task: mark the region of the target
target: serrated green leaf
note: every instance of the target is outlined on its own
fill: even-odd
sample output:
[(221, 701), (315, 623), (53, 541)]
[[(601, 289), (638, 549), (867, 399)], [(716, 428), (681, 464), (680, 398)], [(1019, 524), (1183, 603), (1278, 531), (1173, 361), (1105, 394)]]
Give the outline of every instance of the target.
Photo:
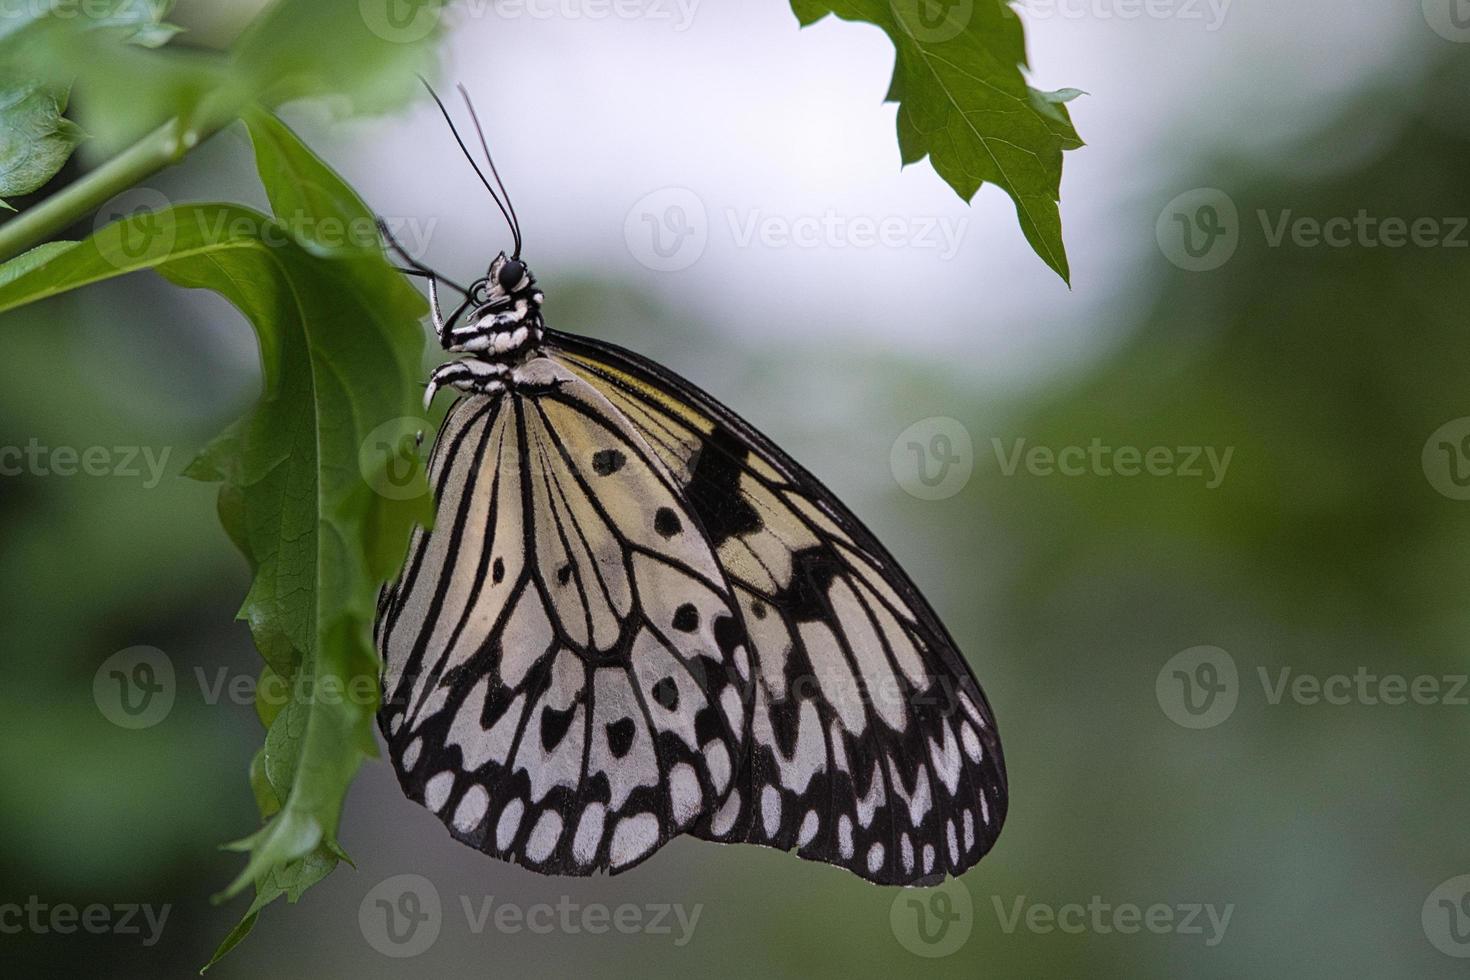
[(968, 202), (986, 182), (1004, 189), (1015, 203), (1022, 231), (1039, 256), (1065, 280), (1070, 278), (1058, 211), (1063, 151), (1082, 146), (1064, 104), (1079, 93), (1074, 90), (1043, 92), (1028, 87), (1024, 75), (1026, 61), (1023, 29), (1017, 14), (1002, 0), (957, 0), (943, 4), (930, 0), (791, 0), (794, 12), (804, 27), (828, 15), (878, 25), (896, 45), (895, 68), (888, 99), (899, 103), (898, 135), (902, 161), (908, 165), (928, 157), (939, 174)]
[(66, 103), (65, 95), (40, 82), (0, 76), (0, 199), (31, 193), (43, 186), (60, 170), (85, 135), (77, 125), (63, 115)]
[[(375, 753), (372, 721), (376, 709), (378, 662), (369, 637), (377, 591), (401, 559), (412, 524), (427, 520), (430, 497), (420, 471), (421, 494), (404, 501), (375, 493), (379, 474), (359, 470), (360, 448), (374, 428), (417, 411), (425, 303), (377, 250), (315, 255), (289, 227), (250, 209), (220, 204), (185, 205), (121, 220), (0, 288), (0, 310), (135, 269), (152, 268), (179, 285), (217, 291), (245, 314), (260, 338), (264, 395), (254, 412), (213, 443), (190, 468), (191, 475), (223, 480), (220, 514), (254, 570), (253, 584), (241, 610), (272, 670), (289, 682), (291, 700), (272, 718), (259, 773), (252, 781), (259, 799), (280, 804), (258, 832), (232, 846), (250, 853), (245, 868), (223, 893), (226, 898), (254, 884), (257, 904), (307, 883), (342, 856), (335, 835), (346, 790), (361, 761)], [(303, 209), (304, 217), (342, 215), (371, 222), (367, 208), (281, 124), (252, 114), (252, 130), (270, 199)], [(319, 862), (284, 886), (282, 876), (315, 853)], [(308, 195), (278, 185), (299, 175), (315, 187)], [(225, 942), (236, 943), (250, 928), (243, 923)]]
[(234, 67), (262, 105), (273, 106), (307, 96), (338, 96), (356, 113), (376, 113), (401, 106), (418, 94), (416, 74), (431, 74), (435, 68), (434, 45), (443, 34), (442, 11), (447, 0), (423, 0), (413, 3), (390, 3), (385, 0), (291, 0), (275, 4), (254, 22), (238, 44)]
[(247, 937), (253, 929), (263, 908), (284, 894), (289, 903), (296, 903), (307, 889), (327, 876), (334, 868), (340, 856), (327, 847), (319, 847), (303, 858), (274, 869), (260, 884), (255, 898), (239, 923), (229, 932), (200, 973), (205, 972)]

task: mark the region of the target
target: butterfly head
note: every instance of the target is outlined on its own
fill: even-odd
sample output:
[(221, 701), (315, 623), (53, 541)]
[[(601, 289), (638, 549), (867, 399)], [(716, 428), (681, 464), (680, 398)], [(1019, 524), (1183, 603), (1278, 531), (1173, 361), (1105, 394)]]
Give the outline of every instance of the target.
[(475, 308), (473, 315), (476, 319), (510, 313), (517, 313), (517, 319), (523, 319), (539, 310), (543, 295), (528, 267), (518, 258), (502, 252), (491, 262), (486, 275), (474, 283), (470, 292), (470, 298)]

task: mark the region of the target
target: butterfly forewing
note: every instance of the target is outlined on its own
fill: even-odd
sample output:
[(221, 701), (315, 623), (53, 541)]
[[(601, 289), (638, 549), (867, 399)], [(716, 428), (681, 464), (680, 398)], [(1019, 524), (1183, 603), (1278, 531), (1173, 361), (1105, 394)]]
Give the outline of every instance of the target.
[(752, 723), (745, 756), (732, 793), (691, 831), (712, 840), (763, 843), (844, 867), (880, 883), (912, 883), (964, 872), (994, 845), (1007, 805), (1005, 770), (991, 708), (945, 629), (891, 556), (831, 493), (771, 442), (702, 391), (650, 361), (609, 345), (549, 332), (551, 353), (604, 396), (664, 461), (734, 589), (752, 658)]
[(544, 382), (524, 392), (465, 396), (451, 409), (432, 455), (430, 471), (439, 503), (438, 530), (416, 533), (403, 574), (381, 601), (377, 641), (384, 660), (384, 704), (380, 720), (405, 792), (438, 814), (456, 837), (486, 852), (544, 872), (578, 874), (631, 867), (721, 803), (730, 793), (749, 728), (749, 659), (742, 647), (738, 602), (669, 465), (596, 389), (550, 361), (531, 365)]

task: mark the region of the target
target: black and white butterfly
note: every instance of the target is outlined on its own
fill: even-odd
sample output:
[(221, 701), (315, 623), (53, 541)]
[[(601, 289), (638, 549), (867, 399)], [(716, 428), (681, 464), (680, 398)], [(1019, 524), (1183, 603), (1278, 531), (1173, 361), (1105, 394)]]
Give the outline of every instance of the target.
[[(433, 371), (426, 402), (443, 386), (460, 390), (430, 456), (429, 476), (439, 506), (436, 528), (415, 531), (401, 577), (381, 595), (374, 639), (383, 658), (381, 726), (406, 795), (437, 814), (457, 840), (542, 873), (581, 875), (630, 869), (677, 835), (770, 845), (887, 884), (929, 883), (971, 868), (995, 844), (1008, 808), (1005, 767), (991, 707), (948, 633), (888, 552), (826, 488), (762, 434), (693, 384), (629, 350), (544, 328), (537, 282), (522, 260), (519, 221), (490, 160), (501, 194), (480, 174), (511, 225), (516, 246), (466, 290), (403, 256), (428, 282), (434, 322), (444, 349), (464, 356)], [(440, 311), (440, 281), (465, 294), (447, 319)]]

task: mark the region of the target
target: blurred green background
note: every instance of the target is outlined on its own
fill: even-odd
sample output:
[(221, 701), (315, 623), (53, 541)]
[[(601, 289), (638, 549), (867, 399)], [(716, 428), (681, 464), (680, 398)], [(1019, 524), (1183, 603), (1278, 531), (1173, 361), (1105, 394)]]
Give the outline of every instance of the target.
[[(924, 588), (969, 657), (999, 716), (1012, 780), (1009, 822), (994, 853), (952, 890), (945, 950), (916, 939), (908, 896), (767, 849), (678, 841), (634, 872), (614, 879), (546, 879), (454, 845), (433, 816), (402, 799), (384, 763), (365, 767), (349, 798), (341, 837), (354, 859), (293, 907), (269, 907), (252, 937), (213, 971), (220, 977), (573, 975), (850, 976), (1465, 976), (1470, 942), (1470, 787), (1465, 773), (1470, 505), (1454, 478), (1470, 468), (1470, 422), (1430, 437), (1470, 412), (1470, 232), (1469, 45), (1446, 40), (1405, 4), (1408, 43), (1325, 92), (1276, 94), (1268, 54), (1229, 60), (1122, 187), (1087, 178), (1089, 149), (1070, 155), (1063, 202), (1089, 214), (1067, 238), (1079, 279), (1071, 295), (1048, 281), (1028, 320), (997, 322), (995, 294), (1042, 280), (1008, 281), (971, 249), (939, 271), (973, 287), (951, 317), (984, 338), (1029, 335), (1042, 320), (1057, 341), (1027, 369), (997, 368), (1005, 342), (929, 340), (927, 320), (909, 317), (883, 251), (832, 251), (875, 284), (870, 318), (812, 329), (742, 330), (707, 278), (627, 276), (628, 255), (539, 262), (553, 325), (626, 344), (676, 369), (739, 409), (845, 497)], [(254, 398), (256, 361), (248, 326), (223, 302), (140, 276), (105, 284), (5, 316), (0, 362), (0, 447), (145, 447), (168, 456), (163, 480), (25, 473), (0, 477), (0, 606), (6, 649), (0, 672), (0, 903), (168, 905), (157, 943), (142, 935), (0, 931), (0, 960), (9, 976), (176, 976), (197, 970), (243, 909), (207, 901), (239, 868), (217, 845), (256, 825), (245, 769), (261, 735), (251, 706), (209, 696), (220, 679), (254, 676), (259, 661), (235, 615), (248, 574), (214, 518), (214, 489), (177, 476), (197, 448)], [(1019, 438), (1028, 446), (1205, 447), (1232, 455), (1218, 487), (1190, 475), (1063, 475), (1005, 463)], [(475, 929), (485, 901), (522, 906), (676, 904), (700, 916), (687, 942), (672, 934)], [(108, 722), (93, 699), (93, 676), (111, 654), (142, 643), (164, 651), (176, 670), (176, 703), (162, 723), (134, 732)], [(393, 959), (373, 948), (358, 917), (378, 883), (403, 873), (427, 876), (443, 905), (438, 940), (415, 958)], [(919, 499), (893, 445), (914, 424), (954, 418), (969, 438), (971, 476), (943, 500)], [(1441, 245), (1274, 245), (1265, 227), (1294, 216), (1434, 219)], [(152, 183), (171, 197), (260, 201), (243, 138), (228, 131)], [(371, 155), (393, 152), (394, 120), (344, 129), (307, 114), (297, 128), (374, 199)], [(1435, 703), (1386, 704), (1354, 687), (1342, 705), (1274, 693), (1281, 677), (1437, 677)], [(1175, 656), (1213, 646), (1229, 715), (1190, 716)], [(487, 257), (500, 241), (479, 200), (427, 188), (437, 211)], [(1237, 212), (1218, 248), (1189, 260), (1176, 213), (1202, 237), (1218, 194), (1168, 206), (1191, 188), (1217, 189)], [(1119, 85), (1077, 104), (1079, 130), (1104, 149), (1131, 131), (1088, 104), (1135, 95)], [(1174, 927), (1123, 933), (1110, 926), (1115, 909), (1169, 906)], [(1005, 208), (977, 208), (974, 224), (1005, 224), (999, 246), (1034, 264)], [(627, 202), (658, 184), (624, 159)], [(1089, 44), (1085, 20), (1067, 34), (1031, 33), (1040, 61), (1049, 37)], [(1286, 49), (1313, 50), (1314, 34), (1296, 21)], [(1175, 24), (1156, 30), (1155, 59), (1168, 60)], [(1127, 69), (1139, 94), (1152, 85), (1145, 60)], [(732, 38), (725, 71), (739, 85), (741, 50)], [(1230, 915), (1222, 932), (1193, 905)], [(1050, 73), (1087, 88), (1086, 69)], [(1081, 929), (1044, 928), (1048, 910)], [(520, 168), (511, 187), (536, 183), (536, 171)], [(779, 321), (783, 296), (758, 297)], [(938, 183), (922, 166), (903, 179)], [(438, 263), (470, 271), (480, 257)]]

